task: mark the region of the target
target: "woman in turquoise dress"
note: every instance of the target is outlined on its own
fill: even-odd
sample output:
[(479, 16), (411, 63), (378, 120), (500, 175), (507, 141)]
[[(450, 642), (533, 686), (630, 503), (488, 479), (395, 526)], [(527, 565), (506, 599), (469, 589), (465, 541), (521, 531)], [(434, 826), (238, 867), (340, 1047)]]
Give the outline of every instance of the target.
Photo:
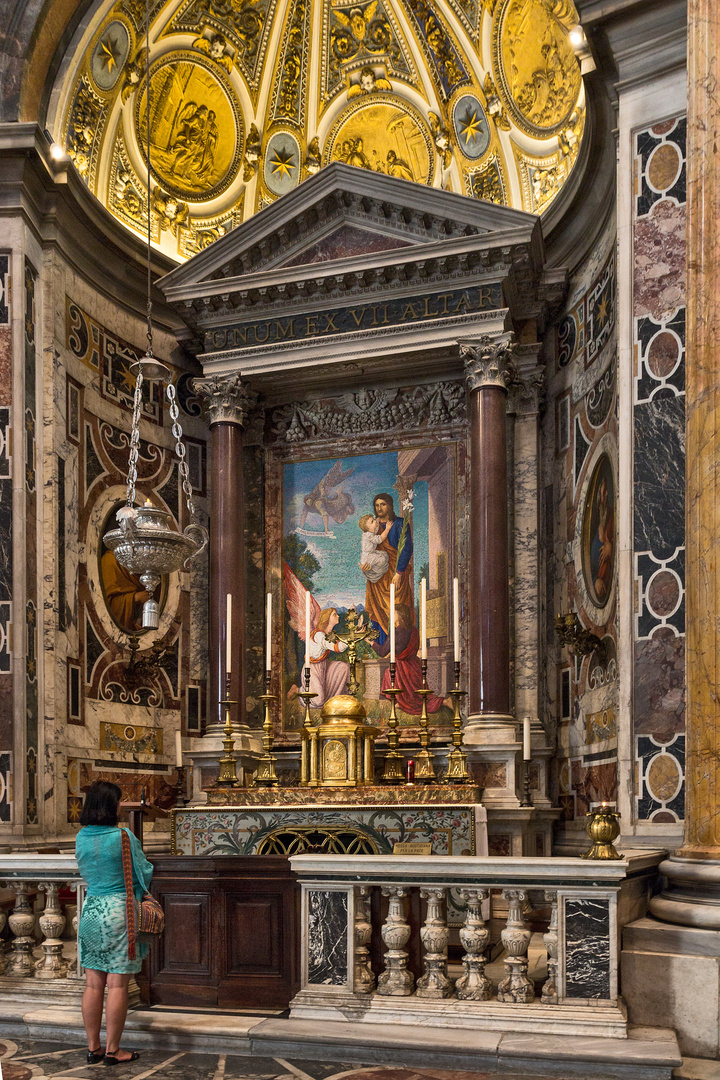
[[(113, 783), (98, 780), (87, 792), (80, 822), (82, 826), (76, 840), (76, 857), (80, 874), (87, 884), (87, 891), (78, 926), (78, 943), (81, 964), (85, 968), (86, 984), (82, 1002), (83, 1021), (88, 1039), (88, 1063), (112, 1065), (137, 1059), (140, 1055), (119, 1049), (128, 1006), (128, 986), (131, 974), (139, 973), (148, 945), (136, 944), (136, 959), (129, 959), (125, 890), (121, 846), (121, 830), (116, 822), (122, 790)], [(126, 829), (130, 841), (133, 869), (133, 890), (139, 901), (149, 888), (153, 869), (136, 837)], [(100, 1036), (104, 996), (106, 988), (106, 1049), (101, 1051)]]

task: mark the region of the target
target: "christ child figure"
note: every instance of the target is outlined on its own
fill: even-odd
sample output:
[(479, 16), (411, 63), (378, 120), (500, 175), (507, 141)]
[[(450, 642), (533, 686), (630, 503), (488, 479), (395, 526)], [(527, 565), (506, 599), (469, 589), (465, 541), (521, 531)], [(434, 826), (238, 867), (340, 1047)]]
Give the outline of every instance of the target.
[(378, 547), (387, 537), (392, 525), (392, 521), (382, 522), (371, 514), (365, 514), (360, 517), (358, 524), (362, 532), (360, 565), (367, 580), (374, 582), (379, 581), (387, 571), (389, 563), (388, 552), (378, 551)]

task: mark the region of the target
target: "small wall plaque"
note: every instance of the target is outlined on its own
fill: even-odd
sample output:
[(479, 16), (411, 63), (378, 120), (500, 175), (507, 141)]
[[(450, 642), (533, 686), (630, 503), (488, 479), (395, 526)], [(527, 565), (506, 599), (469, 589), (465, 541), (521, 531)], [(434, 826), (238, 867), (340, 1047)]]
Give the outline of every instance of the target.
[(432, 846), (431, 842), (395, 842), (393, 848), (393, 854), (400, 855), (432, 855)]

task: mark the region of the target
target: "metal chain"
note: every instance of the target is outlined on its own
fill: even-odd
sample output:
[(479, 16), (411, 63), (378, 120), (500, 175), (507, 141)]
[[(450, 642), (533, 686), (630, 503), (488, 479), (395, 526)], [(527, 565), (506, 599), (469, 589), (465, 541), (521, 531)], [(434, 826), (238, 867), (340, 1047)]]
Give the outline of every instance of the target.
[(139, 429), (142, 401), (143, 372), (141, 368), (137, 375), (134, 396), (127, 480), (127, 506), (133, 507), (136, 497), (137, 467), (140, 437)]
[(179, 413), (177, 405), (175, 386), (169, 381), (166, 392), (170, 404), (169, 409), (172, 422), (172, 433), (176, 440), (176, 453), (179, 460), (178, 470), (182, 483), (182, 489), (185, 494), (187, 506), (190, 515), (191, 523), (195, 518), (195, 512), (190, 481), (185, 448), (182, 442), (182, 431), (179, 421)]

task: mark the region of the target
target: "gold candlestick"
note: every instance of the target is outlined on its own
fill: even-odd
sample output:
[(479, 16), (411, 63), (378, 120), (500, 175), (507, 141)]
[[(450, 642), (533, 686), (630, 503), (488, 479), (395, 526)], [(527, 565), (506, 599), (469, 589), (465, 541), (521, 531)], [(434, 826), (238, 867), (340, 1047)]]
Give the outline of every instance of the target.
[(586, 830), (593, 843), (589, 850), (580, 856), (585, 859), (602, 860), (621, 860), (624, 856), (615, 850), (614, 841), (620, 834), (619, 813), (604, 805), (600, 808), (586, 813), (586, 818), (590, 819), (586, 825)]
[(300, 786), (306, 786), (315, 787), (319, 786), (317, 770), (317, 732), (313, 726), (310, 711), (310, 701), (317, 695), (309, 690), (310, 678), (310, 669), (309, 665), (304, 668), (304, 679), (305, 689), (297, 694), (304, 701), (305, 711), (302, 733), (301, 753)]
[(239, 787), (240, 785), (237, 777), (236, 762), (234, 755), (234, 737), (231, 716), (231, 706), (238, 703), (230, 698), (230, 676), (226, 675), (225, 697), (219, 703), (225, 707), (225, 720), (223, 745), (226, 753), (220, 760), (220, 772), (215, 787)]
[(420, 783), (431, 783), (436, 782), (436, 776), (434, 768), (433, 753), (429, 748), (429, 720), (427, 710), (427, 697), (433, 692), (428, 688), (427, 677), (427, 671), (428, 663), (427, 659), (421, 659), (422, 677), (422, 688), (416, 692), (422, 696), (422, 710), (420, 718), (420, 752), (415, 756), (414, 781)]
[(453, 748), (448, 757), (448, 768), (446, 779), (447, 783), (457, 783), (461, 784), (468, 783), (470, 779), (467, 767), (467, 757), (465, 752), (462, 748), (462, 717), (460, 711), (460, 699), (467, 692), (460, 689), (460, 661), (454, 661), (455, 687), (450, 692), (454, 700), (453, 731), (452, 738)]
[(271, 679), (271, 670), (265, 670), (265, 691), (259, 698), (264, 704), (263, 741), (263, 754), (258, 764), (254, 779), (257, 786), (263, 786), (272, 787), (278, 784), (278, 778), (275, 772), (276, 757), (272, 752), (273, 743), (272, 722), (270, 715), (270, 702), (276, 699), (276, 695), (270, 693)]
[(402, 783), (405, 778), (403, 768), (403, 756), (398, 750), (398, 737), (397, 730), (399, 723), (396, 713), (396, 696), (402, 692), (400, 688), (395, 688), (396, 663), (390, 662), (390, 674), (391, 686), (381, 692), (386, 696), (391, 696), (391, 707), (388, 719), (388, 749), (385, 759), (385, 764), (382, 778), (383, 783), (390, 784)]

